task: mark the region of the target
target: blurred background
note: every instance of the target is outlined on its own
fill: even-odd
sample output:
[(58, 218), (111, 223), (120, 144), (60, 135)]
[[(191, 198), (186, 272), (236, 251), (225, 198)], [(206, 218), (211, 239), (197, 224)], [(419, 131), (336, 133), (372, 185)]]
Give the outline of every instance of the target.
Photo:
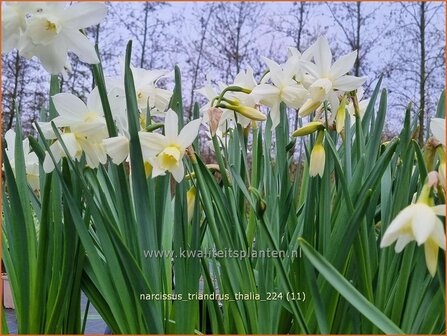
[[(369, 95), (381, 75), (384, 79), (383, 87), (389, 90), (389, 112), (387, 118), (385, 138), (391, 137), (400, 131), (406, 104), (413, 101), (413, 113), (421, 115), (423, 138), (427, 135), (428, 120), (435, 112), (436, 103), (445, 85), (445, 2), (391, 2), (380, 2), (194, 2), (111, 2), (107, 4), (109, 9), (107, 17), (101, 25), (89, 28), (86, 32), (90, 39), (98, 43), (106, 75), (112, 76), (120, 73), (120, 64), (128, 40), (133, 39), (133, 66), (149, 69), (173, 69), (175, 64), (179, 64), (183, 78), (183, 92), (186, 110), (190, 111), (191, 101), (203, 102), (203, 98), (195, 91), (204, 85), (208, 77), (216, 82), (231, 83), (236, 74), (248, 66), (253, 67), (258, 80), (265, 68), (260, 56), (265, 56), (280, 62), (287, 60), (287, 47), (295, 47), (302, 51), (309, 47), (319, 35), (327, 35), (335, 58), (354, 50), (359, 50), (359, 57), (352, 72), (357, 76), (368, 76), (365, 97)], [(25, 133), (33, 133), (32, 123), (48, 105), (49, 76), (36, 60), (27, 60), (13, 53), (2, 54), (2, 134), (15, 125), (15, 108), (21, 111)], [(92, 89), (92, 75), (89, 67), (79, 61), (76, 56), (70, 55), (72, 71), (62, 78), (62, 91), (74, 93), (82, 98)], [(174, 80), (165, 80), (160, 84), (172, 89)], [(291, 114), (292, 121), (297, 116)]]

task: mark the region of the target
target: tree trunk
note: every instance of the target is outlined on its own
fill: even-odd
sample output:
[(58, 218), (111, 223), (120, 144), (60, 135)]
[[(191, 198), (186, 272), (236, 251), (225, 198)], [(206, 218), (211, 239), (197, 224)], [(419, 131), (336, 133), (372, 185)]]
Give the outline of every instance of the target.
[(356, 12), (357, 16), (356, 42), (354, 43), (356, 44), (355, 49), (357, 49), (357, 57), (354, 66), (355, 72), (355, 76), (359, 77), (360, 75), (360, 70), (361, 64), (360, 57), (361, 49), (361, 45), (360, 40), (361, 42), (361, 35), (360, 37), (361, 31), (361, 23), (362, 25), (361, 18), (361, 2), (357, 2), (357, 8)]
[(18, 51), (17, 51), (15, 59), (15, 73), (14, 84), (13, 93), (11, 101), (11, 106), (9, 119), (7, 127), (7, 130), (11, 129), (15, 115), (17, 103), (17, 98), (20, 70), (20, 56)]
[(418, 143), (422, 146), (424, 142), (424, 136), (425, 132), (424, 128), (425, 110), (425, 88), (426, 66), (426, 57), (425, 40), (426, 38), (425, 33), (426, 21), (425, 23), (426, 6), (425, 2), (420, 2), (420, 22), (419, 26), (420, 40), (420, 69), (419, 92), (420, 96), (419, 117), (419, 134)]
[(144, 66), (145, 56), (145, 52), (147, 41), (148, 20), (149, 8), (149, 3), (147, 2), (145, 2), (144, 13), (144, 25), (143, 40), (141, 48), (142, 48), (141, 53), (140, 68), (143, 68)]
[(190, 115), (192, 116), (193, 109), (194, 107), (194, 94), (197, 84), (198, 76), (200, 68), (200, 64), (203, 53), (207, 30), (208, 30), (208, 26), (211, 16), (213, 12), (213, 6), (210, 7), (207, 17), (202, 27), (202, 34), (198, 53), (195, 65), (194, 64), (194, 69), (192, 83), (190, 99)]

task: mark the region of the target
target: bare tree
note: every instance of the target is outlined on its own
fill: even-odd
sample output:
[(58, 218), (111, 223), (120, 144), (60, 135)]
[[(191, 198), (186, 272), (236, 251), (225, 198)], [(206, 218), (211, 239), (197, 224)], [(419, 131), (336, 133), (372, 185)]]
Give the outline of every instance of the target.
[(216, 71), (220, 71), (221, 79), (229, 83), (242, 68), (254, 63), (250, 62), (255, 58), (259, 58), (259, 52), (257, 48), (256, 40), (260, 38), (258, 30), (260, 25), (260, 18), (262, 14), (263, 5), (259, 3), (239, 2), (235, 2), (227, 3), (220, 2), (214, 4), (213, 14), (209, 23), (209, 37), (208, 42), (204, 51), (204, 58)]
[(394, 90), (399, 97), (402, 105), (406, 105), (409, 101), (413, 102), (418, 115), (418, 125), (419, 129), (418, 142), (422, 145), (427, 134), (427, 120), (435, 109), (435, 105), (444, 86), (445, 70), (445, 25), (444, 16), (445, 4), (430, 2), (403, 2), (398, 4), (394, 13), (397, 18), (398, 26), (393, 35), (392, 43), (393, 57), (388, 67)]
[[(358, 1), (356, 2), (348, 2), (336, 3), (326, 2), (326, 5), (334, 21), (335, 26), (339, 28), (344, 42), (343, 52), (357, 50), (358, 56), (354, 65), (354, 69), (353, 74), (356, 76), (369, 75), (369, 83), (373, 82), (377, 77), (381, 75), (382, 69), (378, 64), (372, 64), (377, 57), (373, 56), (374, 60), (368, 58), (378, 44), (389, 36), (391, 31), (387, 22), (387, 12), (384, 8), (383, 4), (373, 3), (366, 3)], [(383, 20), (376, 20), (378, 12)]]
[(281, 34), (291, 41), (291, 43), (286, 42), (289, 46), (293, 46), (302, 52), (306, 48), (320, 35), (324, 34), (328, 27), (323, 27), (319, 25), (315, 25), (315, 21), (314, 19), (319, 6), (319, 4), (307, 2), (303, 1), (304, 2), (294, 2), (291, 7), (284, 12), (274, 16), (270, 19), (271, 33), (279, 33)]
[(16, 111), (20, 114), (22, 121), (24, 133), (28, 134), (33, 132), (32, 123), (37, 117), (43, 105), (41, 97), (47, 92), (49, 75), (42, 71), (39, 63), (33, 60), (27, 60), (19, 55), (17, 51), (2, 55), (2, 134), (4, 135), (7, 130), (14, 127), (17, 116)]
[(167, 45), (166, 41), (169, 41), (166, 28), (169, 24), (169, 18), (162, 18), (158, 16), (159, 11), (169, 5), (164, 2), (143, 2), (138, 4), (120, 3), (113, 3), (110, 5), (112, 18), (115, 22), (118, 21), (121, 25), (125, 27), (131, 39), (135, 41), (134, 46), (134, 55), (136, 63), (143, 68), (153, 68), (167, 65), (160, 63), (165, 59), (164, 55), (167, 49)]

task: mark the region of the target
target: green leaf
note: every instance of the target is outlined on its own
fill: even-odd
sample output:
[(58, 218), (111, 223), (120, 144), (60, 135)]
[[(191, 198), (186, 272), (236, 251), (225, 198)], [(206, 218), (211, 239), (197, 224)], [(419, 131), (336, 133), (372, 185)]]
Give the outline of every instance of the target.
[(318, 252), (313, 249), (311, 245), (301, 238), (299, 238), (300, 244), (304, 253), (310, 262), (331, 285), (349, 302), (361, 313), (384, 332), (392, 334), (404, 334), (404, 332), (400, 329), (386, 316), (376, 307), (370, 302), (353, 286), (328, 262)]

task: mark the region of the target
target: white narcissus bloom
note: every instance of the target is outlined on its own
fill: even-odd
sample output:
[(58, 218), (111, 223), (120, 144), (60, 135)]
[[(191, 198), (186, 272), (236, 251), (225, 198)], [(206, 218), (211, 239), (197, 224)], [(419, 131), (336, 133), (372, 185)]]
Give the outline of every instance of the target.
[(445, 235), (443, 223), (437, 216), (445, 216), (445, 204), (433, 207), (421, 202), (410, 205), (401, 211), (391, 223), (386, 230), (382, 238), (380, 246), (383, 248), (391, 245), (396, 241), (395, 249), (396, 253), (400, 253), (409, 242), (416, 241), (419, 246), (424, 244), (425, 257), (427, 267), (431, 275), (434, 276), (436, 272), (438, 253), (439, 248), (445, 250)]
[[(39, 163), (37, 155), (33, 152), (30, 152), (29, 141), (27, 138), (22, 141), (23, 147), (24, 158), (25, 164), (25, 168), (27, 180), (29, 184), (33, 190), (39, 190), (40, 186), (39, 179)], [(15, 174), (15, 143), (16, 133), (11, 129), (5, 133), (5, 138), (7, 146), (6, 153), (12, 169)]]
[[(138, 107), (140, 111), (140, 121), (145, 121), (147, 109), (149, 107), (151, 116), (163, 116), (169, 105), (173, 92), (169, 90), (157, 87), (157, 82), (163, 78), (170, 77), (171, 72), (164, 70), (148, 70), (131, 66), (131, 70), (133, 75)], [(122, 72), (121, 76), (107, 78), (108, 96), (113, 116), (117, 124), (118, 129), (120, 133), (128, 135), (128, 126), (126, 98), (124, 84), (124, 65), (122, 65)]]
[(55, 108), (59, 115), (52, 120), (57, 127), (70, 127), (70, 131), (91, 140), (101, 140), (107, 137), (108, 133), (101, 101), (98, 88), (94, 88), (88, 96), (86, 105), (81, 99), (72, 94), (66, 93), (60, 93), (53, 96), (52, 98)]
[(201, 123), (201, 119), (197, 119), (190, 122), (178, 133), (178, 116), (174, 111), (170, 110), (166, 113), (164, 130), (165, 136), (158, 133), (139, 132), (144, 161), (151, 163), (153, 167), (152, 174), (153, 177), (164, 175), (166, 171), (171, 172), (175, 180), (180, 183), (184, 176), (184, 166), (182, 160), (185, 154), (186, 148), (190, 146), (198, 135), (198, 131)]
[(91, 64), (95, 64), (99, 62), (94, 46), (85, 35), (80, 32), (81, 29), (98, 24), (102, 21), (107, 12), (106, 4), (91, 2), (76, 3), (67, 7), (65, 3), (55, 2), (53, 3), (38, 3), (39, 8), (26, 20), (26, 29), (22, 35), (18, 46), (20, 54), (28, 59), (35, 56), (40, 60), (44, 68), (52, 74), (57, 74), (63, 71), (67, 61), (67, 52), (71, 51), (75, 53), (81, 61)]
[(314, 44), (302, 53), (296, 48), (290, 47), (288, 50), (288, 59), (286, 63), (286, 67), (290, 68), (295, 77), (295, 79), (307, 89), (311, 84), (313, 79), (303, 67), (303, 64), (310, 61), (313, 56), (313, 52)]
[(333, 91), (351, 91), (357, 89), (366, 81), (366, 77), (358, 77), (346, 75), (353, 67), (358, 54), (356, 50), (340, 58), (332, 64), (332, 53), (330, 49), (328, 41), (325, 37), (319, 37), (315, 44), (312, 48), (314, 57), (314, 63), (309, 62), (303, 63), (303, 67), (314, 77), (314, 81), (309, 88), (310, 97), (301, 108), (299, 112), (300, 116), (305, 116), (309, 114), (325, 100), (328, 100), (331, 104), (333, 111), (337, 111), (338, 107), (338, 99), (337, 94)]
[[(245, 89), (252, 90), (256, 87), (257, 83), (254, 77), (254, 73), (252, 68), (248, 67), (246, 71), (242, 70), (235, 76), (234, 83), (230, 86), (237, 86)], [(249, 94), (241, 92), (228, 92), (227, 97), (237, 102), (239, 105), (254, 108), (256, 104), (256, 97), (251, 93)], [(221, 120), (222, 124), (226, 121), (230, 121), (234, 124), (236, 118), (235, 115), (236, 112), (229, 110), (225, 110), (222, 116)], [(244, 129), (250, 124), (251, 120), (239, 113), (237, 115), (237, 121)]]
[[(108, 135), (108, 133), (98, 89), (96, 87), (87, 98), (87, 104), (74, 95), (66, 93), (55, 94), (52, 98), (55, 108), (59, 115), (52, 121), (56, 127), (63, 128), (64, 130), (61, 136), (69, 154), (73, 158), (79, 160), (84, 152), (86, 156), (87, 165), (92, 168), (96, 167), (101, 163), (105, 164), (107, 157), (102, 142)], [(58, 139), (49, 147), (54, 156), (57, 163), (66, 154)], [(56, 139), (50, 123), (39, 123), (47, 139)], [(54, 164), (47, 152), (43, 165), (45, 172), (51, 172), (54, 168)]]
[(272, 129), (276, 128), (280, 121), (280, 103), (284, 102), (287, 106), (298, 109), (301, 107), (307, 96), (308, 92), (302, 85), (297, 83), (293, 78), (294, 74), (292, 67), (282, 66), (271, 60), (266, 58), (263, 58), (269, 69), (269, 77), (272, 83), (273, 84), (260, 84), (253, 89), (252, 94), (257, 97), (259, 102), (271, 108), (270, 115), (272, 122)]

